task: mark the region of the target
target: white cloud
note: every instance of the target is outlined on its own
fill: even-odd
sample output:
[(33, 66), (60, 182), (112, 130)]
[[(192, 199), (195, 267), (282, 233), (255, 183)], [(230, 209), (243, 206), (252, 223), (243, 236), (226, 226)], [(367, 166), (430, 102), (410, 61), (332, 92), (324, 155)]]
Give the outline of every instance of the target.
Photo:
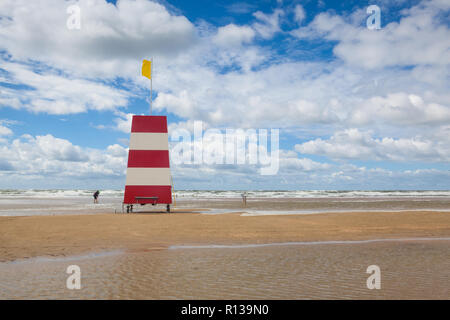
[(131, 127), (133, 114), (131, 113), (126, 113), (120, 112), (118, 113), (119, 117), (114, 120), (116, 124), (116, 129), (125, 133), (130, 133), (131, 131)]
[(24, 108), (29, 111), (38, 113), (43, 112), (51, 114), (70, 114), (84, 112), (91, 110), (103, 111), (108, 110), (112, 111), (120, 107), (125, 107), (128, 102), (129, 93), (97, 82), (81, 79), (73, 79), (68, 77), (62, 76), (50, 71), (44, 74), (33, 70), (33, 66), (16, 63), (4, 62), (0, 61), (0, 68), (7, 70), (13, 83), (25, 85), (30, 88), (20, 90), (5, 88), (1, 89), (4, 98), (0, 102), (0, 106), (6, 106), (16, 108)]
[[(280, 150), (280, 170), (276, 176), (261, 176), (256, 165), (176, 165), (171, 167), (176, 187), (181, 189), (186, 188), (204, 187), (217, 188), (218, 183), (224, 188), (236, 188), (237, 184), (241, 188), (265, 188), (269, 185), (273, 188), (304, 189), (302, 188), (319, 189), (325, 185), (329, 188), (345, 188), (362, 189), (368, 186), (372, 189), (415, 187), (419, 188), (427, 187), (443, 188), (448, 184), (449, 172), (435, 169), (421, 169), (394, 171), (381, 168), (368, 168), (345, 164), (335, 165), (327, 163), (319, 163), (308, 158), (300, 157), (293, 150)], [(0, 145), (0, 174), (2, 187), (14, 187), (33, 184), (37, 186), (49, 188), (65, 186), (73, 188), (78, 185), (88, 185), (92, 187), (122, 188), (125, 181), (125, 172), (128, 149), (116, 144), (108, 146), (104, 149), (84, 148), (73, 144), (69, 141), (49, 135), (38, 136), (25, 135), (10, 142)], [(355, 132), (353, 141), (365, 142), (365, 138), (359, 137)]]
[[(63, 178), (71, 177), (76, 178), (86, 177), (93, 179), (100, 177), (108, 177), (123, 178), (126, 166), (127, 150), (117, 144), (109, 146), (104, 150), (85, 148), (73, 144), (69, 141), (48, 134), (44, 136), (38, 136), (24, 135), (10, 142), (0, 145), (0, 163), (8, 164), (11, 170), (5, 174), (19, 176), (17, 183), (25, 180), (32, 176), (47, 179), (52, 176)], [(50, 180), (47, 185), (52, 185)]]
[(346, 22), (347, 17), (343, 17), (328, 13), (320, 13), (307, 27), (299, 28), (291, 33), (300, 38), (320, 37), (339, 42), (333, 49), (334, 54), (349, 64), (371, 69), (394, 66), (429, 65), (444, 66), (450, 64), (450, 30), (445, 23), (440, 23), (444, 12), (449, 10), (450, 6), (444, 1), (424, 1), (409, 9), (403, 10), (403, 16), (399, 22), (393, 22), (381, 26), (381, 30), (368, 30), (362, 20), (359, 24)]
[(192, 72), (180, 70), (176, 76), (168, 83), (163, 85), (167, 91), (161, 90), (154, 104), (155, 108), (159, 110), (166, 110), (179, 116), (191, 119), (202, 120), (214, 126), (247, 127), (263, 127), (269, 125), (273, 127), (286, 127), (310, 121), (319, 123), (330, 122), (336, 120), (337, 104), (330, 103), (330, 95), (338, 92), (340, 88), (333, 89), (332, 85), (341, 74), (326, 75), (322, 78), (317, 79), (325, 65), (310, 63), (287, 63), (271, 66), (257, 71), (231, 72), (224, 74), (218, 74), (207, 68), (200, 68)]
[[(367, 116), (366, 108), (372, 110), (378, 98), (389, 99), (398, 92), (408, 96), (419, 96), (425, 102), (420, 112), (428, 116), (420, 118), (423, 124), (437, 124), (440, 112), (445, 114), (449, 99), (441, 100), (448, 87), (445, 72), (440, 68), (421, 70), (381, 70), (377, 72), (368, 72), (335, 63), (280, 62), (263, 64), (274, 57), (270, 51), (257, 46), (217, 48), (213, 43), (220, 33), (220, 28), (218, 33), (204, 37), (186, 51), (180, 51), (176, 57), (156, 59), (154, 73), (154, 88), (159, 92), (153, 106), (160, 111), (167, 110), (181, 117), (206, 121), (214, 125), (229, 125), (249, 127), (261, 127), (265, 126), (290, 127), (300, 124), (369, 124), (360, 115)], [(5, 68), (13, 74), (18, 73), (16, 82), (39, 88), (37, 92), (23, 91), (32, 103), (20, 101), (15, 90), (1, 88), (3, 104), (18, 108), (24, 105), (32, 110), (53, 113), (73, 113), (91, 110), (109, 110), (114, 111), (127, 105), (130, 94), (104, 84), (84, 79), (69, 79), (53, 74), (35, 74), (21, 65), (24, 70), (19, 73), (19, 65), (14, 63), (4, 63)], [(258, 23), (279, 31), (279, 19), (283, 12), (278, 9), (271, 14), (257, 13)], [(328, 21), (324, 15), (318, 15), (315, 20), (319, 30), (332, 30), (335, 25), (344, 23), (340, 16), (330, 16)], [(141, 1), (131, 5), (128, 1), (117, 7), (99, 1), (91, 10), (111, 10), (121, 18), (120, 10), (131, 6), (133, 12)], [(404, 104), (403, 114), (418, 114), (418, 106)], [(143, 87), (149, 84), (138, 78), (140, 60), (133, 62), (138, 84)], [(165, 9), (158, 5), (149, 7), (145, 5), (142, 10), (156, 11)], [(122, 66), (110, 74), (120, 75), (123, 69), (128, 68), (125, 60)], [(387, 122), (391, 124), (405, 124), (400, 116)], [(128, 125), (118, 119), (117, 123), (121, 125), (120, 130), (127, 132)], [(232, 71), (221, 73), (221, 67), (232, 67)], [(248, 26), (236, 26), (239, 31), (252, 29)], [(112, 55), (116, 58), (117, 53), (114, 48)], [(140, 37), (145, 36), (137, 28)], [(131, 85), (129, 90), (135, 90), (135, 86)], [(235, 72), (236, 65), (242, 67)], [(106, 14), (96, 12), (100, 17)], [(90, 74), (96, 74), (95, 67)], [(88, 61), (96, 59), (88, 57)]]
[(280, 27), (280, 17), (284, 16), (284, 11), (280, 9), (275, 9), (272, 14), (266, 14), (260, 11), (255, 12), (253, 15), (258, 21), (253, 24), (252, 26), (261, 37), (265, 39), (271, 39), (275, 33), (282, 31)]
[[(168, 129), (169, 135), (173, 132), (177, 131), (178, 130), (185, 130), (189, 131), (191, 135), (194, 133), (194, 124), (195, 120), (187, 120), (189, 121), (172, 122), (168, 124)], [(202, 125), (202, 130), (207, 130), (209, 127), (208, 123), (203, 122)]]
[(402, 138), (396, 139), (388, 137), (379, 138), (375, 138), (368, 132), (362, 132), (357, 129), (348, 129), (346, 130), (337, 132), (327, 140), (319, 139), (311, 140), (295, 146), (295, 150), (304, 154), (312, 154), (326, 156), (335, 159), (347, 159), (370, 160), (411, 161), (442, 162), (448, 162), (450, 159), (450, 144), (441, 140), (435, 141), (427, 139), (413, 138), (406, 139)]
[(162, 92), (162, 93), (158, 94), (157, 98), (155, 101), (154, 106), (156, 110), (161, 110), (165, 109), (170, 110), (179, 116), (188, 118), (191, 117), (194, 113), (195, 106), (187, 90), (180, 91), (179, 97), (172, 94)]
[(383, 70), (368, 72), (362, 69), (354, 69), (338, 63), (289, 62), (272, 65), (257, 70), (233, 71), (223, 74), (215, 73), (213, 69), (204, 67), (186, 70), (180, 69), (166, 82), (159, 82), (160, 90), (153, 106), (158, 110), (166, 110), (181, 117), (193, 120), (202, 120), (214, 126), (253, 127), (263, 127), (267, 126), (283, 128), (305, 125), (310, 129), (312, 125), (355, 126), (359, 125), (370, 127), (376, 130), (384, 130), (387, 124), (398, 133), (405, 129), (397, 126), (408, 126), (418, 132), (422, 131), (422, 126), (434, 127), (447, 123), (450, 98), (447, 92), (446, 80), (435, 78), (431, 87), (428, 81), (424, 83), (420, 77), (415, 77), (416, 70)]
[(219, 28), (216, 34), (213, 39), (213, 42), (221, 46), (236, 46), (240, 45), (244, 43), (250, 43), (255, 36), (255, 31), (248, 26), (238, 26), (234, 24), (230, 24)]
[(295, 21), (299, 24), (301, 24), (304, 19), (305, 19), (306, 15), (305, 11), (302, 5), (298, 4), (297, 4), (294, 9), (294, 17)]
[(3, 136), (12, 135), (12, 130), (7, 127), (0, 125), (0, 136)]
[(450, 107), (436, 103), (426, 103), (423, 98), (417, 95), (400, 92), (390, 94), (386, 97), (375, 96), (363, 102), (361, 106), (351, 116), (351, 122), (358, 124), (366, 124), (376, 122), (381, 120), (384, 122), (402, 125), (438, 124), (445, 124), (450, 123)]
[(113, 157), (122, 158), (126, 158), (128, 155), (127, 149), (117, 144), (115, 144), (107, 147), (107, 153), (113, 156)]
[[(195, 27), (183, 16), (171, 15), (164, 6), (155, 2), (143, 0), (119, 0), (116, 5), (102, 0), (84, 0), (67, 2), (58, 0), (1, 0), (0, 11), (4, 18), (0, 20), (0, 48), (7, 51), (16, 59), (25, 60), (30, 59), (37, 60), (61, 69), (70, 70), (72, 74), (88, 76), (114, 77), (118, 75), (133, 77), (133, 73), (138, 74), (139, 67), (136, 62), (153, 55), (166, 56), (168, 59), (195, 43)], [(81, 11), (81, 30), (69, 30), (66, 26), (66, 20), (70, 17), (65, 11), (70, 4), (80, 5)]]
[[(31, 144), (35, 144), (36, 150), (41, 154), (45, 154), (48, 159), (73, 162), (84, 161), (88, 159), (87, 155), (83, 153), (81, 147), (72, 145), (69, 141), (62, 139), (56, 138), (49, 134), (44, 136), (38, 136), (33, 140), (30, 136)], [(27, 144), (23, 145), (19, 140), (15, 140), (12, 145), (18, 149), (25, 149), (27, 146)], [(28, 145), (30, 144), (28, 141)]]
[(291, 172), (295, 174), (301, 171), (307, 172), (316, 171), (321, 171), (329, 169), (333, 166), (327, 163), (322, 163), (314, 161), (308, 158), (298, 158), (297, 154), (294, 156), (282, 156), (280, 160), (280, 169), (281, 167), (280, 174)]

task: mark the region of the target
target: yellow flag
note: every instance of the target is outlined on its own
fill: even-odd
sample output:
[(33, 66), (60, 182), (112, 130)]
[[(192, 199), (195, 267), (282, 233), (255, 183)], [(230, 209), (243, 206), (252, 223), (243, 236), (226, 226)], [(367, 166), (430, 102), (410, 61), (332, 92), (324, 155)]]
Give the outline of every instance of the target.
[(142, 71), (142, 76), (144, 76), (150, 79), (151, 79), (151, 61), (145, 60), (143, 60)]

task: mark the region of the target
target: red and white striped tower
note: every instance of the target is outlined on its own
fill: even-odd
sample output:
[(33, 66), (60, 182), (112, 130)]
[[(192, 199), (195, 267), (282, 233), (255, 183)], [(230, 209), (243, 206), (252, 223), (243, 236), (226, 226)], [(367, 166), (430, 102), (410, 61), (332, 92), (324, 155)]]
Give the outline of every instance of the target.
[(167, 204), (167, 211), (170, 211), (170, 205), (172, 202), (172, 195), (168, 140), (167, 120), (166, 116), (133, 116), (132, 121), (126, 181), (124, 197), (124, 204), (127, 205), (127, 211), (132, 209), (132, 205), (137, 204)]

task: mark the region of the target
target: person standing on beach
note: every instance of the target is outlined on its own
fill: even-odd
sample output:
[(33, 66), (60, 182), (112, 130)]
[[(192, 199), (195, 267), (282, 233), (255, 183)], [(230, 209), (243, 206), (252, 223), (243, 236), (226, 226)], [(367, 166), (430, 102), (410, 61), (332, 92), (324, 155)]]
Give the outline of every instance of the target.
[(98, 203), (98, 197), (100, 193), (98, 189), (93, 195), (94, 199), (94, 204)]
[(243, 206), (246, 207), (247, 203), (247, 192), (244, 192), (241, 194), (243, 202)]

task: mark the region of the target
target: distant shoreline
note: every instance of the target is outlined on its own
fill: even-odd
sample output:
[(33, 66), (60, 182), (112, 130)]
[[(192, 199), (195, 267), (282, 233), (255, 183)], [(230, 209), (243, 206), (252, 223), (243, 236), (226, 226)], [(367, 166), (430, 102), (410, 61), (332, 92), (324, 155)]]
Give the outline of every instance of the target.
[[(250, 198), (308, 198), (331, 197), (350, 197), (348, 198), (361, 197), (366, 198), (377, 197), (450, 197), (450, 190), (441, 189), (435, 190), (405, 190), (401, 189), (397, 190), (393, 189), (389, 190), (253, 190), (249, 189), (237, 190), (206, 190), (184, 189), (177, 189), (175, 185), (175, 194), (181, 198), (205, 199), (210, 198), (240, 198), (242, 193), (246, 192)], [(22, 196), (50, 198), (57, 197), (92, 197), (93, 192), (97, 189), (78, 189), (0, 189), (0, 197), (18, 197)], [(123, 197), (123, 189), (100, 189), (100, 197)]]

